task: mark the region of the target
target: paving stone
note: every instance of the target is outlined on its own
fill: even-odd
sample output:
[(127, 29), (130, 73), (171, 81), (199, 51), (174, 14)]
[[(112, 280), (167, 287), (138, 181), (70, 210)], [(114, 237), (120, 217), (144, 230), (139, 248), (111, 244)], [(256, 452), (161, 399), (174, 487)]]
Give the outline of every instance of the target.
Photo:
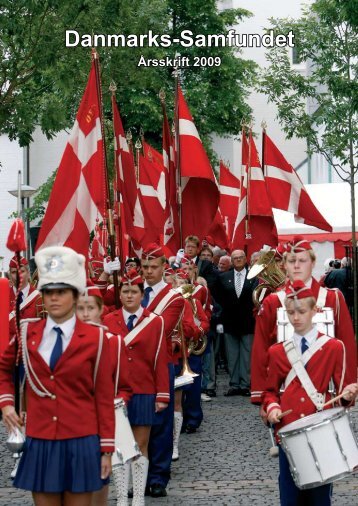
[[(203, 403), (205, 420), (197, 433), (189, 435), (183, 434), (180, 439), (180, 460), (172, 465), (172, 478), (169, 485), (167, 497), (158, 499), (146, 498), (146, 505), (151, 506), (279, 506), (279, 498), (277, 482), (278, 472), (278, 459), (269, 457), (270, 441), (268, 431), (262, 424), (257, 407), (251, 405), (249, 399), (240, 397), (227, 398), (222, 395), (227, 389), (227, 377), (221, 374), (218, 378), (218, 396), (209, 403)], [(32, 504), (31, 494), (13, 488), (9, 478), (13, 465), (13, 459), (5, 447), (6, 433), (1, 423), (0, 434), (0, 506), (28, 506)], [(334, 492), (332, 506), (358, 506), (358, 482), (357, 475), (353, 475), (334, 484)], [(358, 408), (354, 408), (353, 413), (355, 433), (358, 437)], [(108, 506), (116, 506), (114, 490), (111, 485)]]

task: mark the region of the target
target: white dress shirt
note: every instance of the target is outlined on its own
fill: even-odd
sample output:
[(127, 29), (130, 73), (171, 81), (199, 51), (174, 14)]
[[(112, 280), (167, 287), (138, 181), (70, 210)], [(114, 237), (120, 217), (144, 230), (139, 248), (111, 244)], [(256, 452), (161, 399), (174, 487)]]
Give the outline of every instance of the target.
[[(149, 294), (149, 298), (148, 307), (152, 301), (161, 290), (167, 286), (167, 284), (163, 279), (156, 284), (152, 286), (151, 285), (152, 290)], [(144, 285), (144, 289), (148, 287), (149, 286), (147, 282), (145, 280)]]
[(301, 356), (301, 342), (303, 337), (305, 337), (308, 346), (311, 347), (312, 344), (317, 340), (318, 334), (318, 330), (314, 327), (312, 327), (310, 331), (309, 331), (303, 335), (297, 334), (299, 333), (294, 332), (293, 337), (294, 342), (296, 347), (300, 354)]
[[(26, 299), (29, 293), (30, 288), (30, 284), (28, 283), (21, 291), (23, 294), (23, 302)], [(17, 291), (16, 287), (13, 287), (14, 294), (16, 295)]]
[(243, 287), (245, 281), (246, 273), (246, 269), (244, 268), (240, 271), (238, 271), (234, 269), (235, 277), (235, 278), (240, 277), (241, 279), (241, 285), (240, 292), (238, 296), (241, 295)]
[(76, 322), (76, 317), (74, 314), (71, 318), (62, 323), (57, 323), (48, 315), (46, 323), (44, 330), (41, 342), (38, 350), (40, 354), (44, 360), (49, 366), (50, 363), (50, 358), (57, 339), (57, 334), (53, 327), (59, 327), (62, 331), (62, 351), (64, 352), (68, 346), (71, 340), (74, 330)]
[(136, 315), (137, 319), (136, 317), (133, 322), (133, 326), (137, 326), (136, 325), (138, 322), (143, 313), (143, 308), (141, 305), (140, 308), (134, 313), (130, 313), (123, 308), (122, 307), (123, 312), (124, 320), (127, 326), (129, 318), (129, 317), (133, 315)]

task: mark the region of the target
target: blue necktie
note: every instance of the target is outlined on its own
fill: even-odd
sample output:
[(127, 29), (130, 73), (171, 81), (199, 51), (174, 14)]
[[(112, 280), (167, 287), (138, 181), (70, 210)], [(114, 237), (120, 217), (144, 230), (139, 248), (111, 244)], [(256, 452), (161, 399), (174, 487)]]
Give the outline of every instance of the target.
[(301, 342), (301, 353), (304, 354), (304, 353), (309, 347), (308, 343), (305, 337), (302, 337)]
[(18, 295), (18, 303), (19, 305), (23, 302), (24, 296), (23, 292), (21, 290)]
[(56, 341), (51, 354), (50, 360), (50, 364), (49, 364), (52, 371), (53, 371), (58, 361), (62, 354), (63, 349), (62, 340), (62, 332), (61, 328), (57, 327), (52, 328), (56, 331), (57, 335)]
[(144, 296), (141, 303), (142, 307), (147, 307), (149, 303), (150, 293), (151, 292), (153, 291), (152, 287), (149, 287), (149, 286), (145, 288), (144, 292)]
[(130, 315), (127, 322), (127, 327), (130, 332), (133, 329), (134, 325), (134, 320), (138, 317), (134, 314), (132, 315)]

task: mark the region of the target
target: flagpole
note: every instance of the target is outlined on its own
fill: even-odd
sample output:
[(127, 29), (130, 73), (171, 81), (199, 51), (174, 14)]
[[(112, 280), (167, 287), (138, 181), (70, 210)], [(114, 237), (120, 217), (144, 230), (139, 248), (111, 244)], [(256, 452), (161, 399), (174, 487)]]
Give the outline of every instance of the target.
[(181, 179), (180, 158), (180, 144), (179, 121), (179, 70), (177, 65), (173, 73), (175, 80), (175, 140), (176, 154), (177, 186), (177, 198), (179, 217), (179, 230), (180, 248), (184, 247), (183, 246), (182, 221), (182, 183)]
[(266, 163), (265, 162), (265, 150), (266, 136), (266, 132), (267, 124), (264, 120), (261, 122), (262, 132), (262, 166), (265, 179), (267, 175)]
[[(98, 54), (94, 48), (92, 50), (92, 57), (94, 62), (96, 81), (96, 86), (98, 101), (100, 109), (99, 114), (100, 118), (103, 149), (103, 161), (105, 180), (106, 202), (106, 209), (108, 217), (108, 225), (110, 248), (110, 254), (112, 261), (115, 259), (115, 238), (113, 220), (113, 209), (111, 199), (107, 158), (104, 124), (101, 83), (100, 76), (99, 58)], [(113, 277), (115, 305), (118, 310), (120, 304), (119, 301), (119, 288), (118, 277), (115, 271)]]
[(120, 237), (116, 237), (118, 242), (120, 261), (123, 266), (125, 261), (122, 242), (122, 233), (123, 235), (121, 219), (120, 198), (119, 186), (117, 164), (117, 158), (116, 147), (118, 150), (119, 146), (117, 144), (118, 140), (116, 138), (115, 128), (114, 121), (114, 111), (113, 106), (116, 99), (115, 93), (117, 88), (116, 84), (112, 81), (109, 87), (110, 92), (111, 90), (112, 106), (112, 125), (114, 141), (114, 163), (115, 185), (113, 194), (114, 198), (114, 202), (117, 204), (118, 214), (118, 229)]
[[(246, 210), (245, 233), (245, 239), (251, 239), (249, 224), (250, 219), (249, 214), (249, 209), (250, 209), (249, 205), (250, 191), (251, 169), (251, 143), (252, 127), (250, 123), (249, 128), (248, 156), (247, 171), (247, 183), (246, 206)], [(245, 132), (243, 132), (243, 135), (245, 135)]]

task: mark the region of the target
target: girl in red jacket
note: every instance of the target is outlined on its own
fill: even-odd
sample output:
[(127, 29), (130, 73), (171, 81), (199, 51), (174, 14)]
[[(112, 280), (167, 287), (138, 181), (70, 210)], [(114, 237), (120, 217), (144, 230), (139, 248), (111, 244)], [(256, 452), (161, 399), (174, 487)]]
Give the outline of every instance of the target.
[[(127, 405), (132, 395), (129, 374), (128, 359), (123, 337), (108, 332), (107, 327), (103, 326), (101, 318), (103, 313), (104, 303), (101, 292), (88, 278), (85, 294), (79, 296), (76, 307), (76, 313), (78, 318), (82, 321), (103, 327), (105, 335), (109, 340), (112, 371), (112, 376), (115, 387), (113, 396), (117, 399), (122, 398)], [(91, 506), (107, 506), (109, 486), (107, 482), (101, 490), (93, 494)], [(116, 481), (116, 468), (113, 466), (112, 473)]]
[[(14, 483), (16, 487), (32, 491), (35, 506), (53, 505), (90, 506), (93, 492), (102, 488), (103, 479), (107, 479), (111, 471), (111, 456), (114, 449), (114, 433), (113, 384), (111, 370), (108, 366), (110, 358), (108, 341), (103, 334), (103, 329), (82, 322), (75, 317), (75, 305), (79, 294), (85, 290), (85, 257), (66, 247), (47, 247), (35, 254), (39, 275), (38, 289), (43, 293), (44, 305), (48, 313), (47, 319), (31, 323), (25, 322), (22, 331), (22, 354), (26, 376), (25, 394), (27, 407), (26, 428), (26, 440)], [(12, 341), (0, 360), (0, 406), (5, 424), (10, 431), (22, 427), (22, 420), (14, 410), (14, 392), (12, 380), (13, 368), (15, 364), (15, 345)]]
[[(168, 374), (166, 342), (164, 334), (164, 323), (162, 317), (156, 315), (141, 306), (144, 290), (144, 285), (141, 276), (133, 270), (125, 274), (120, 285), (120, 297), (122, 308), (106, 316), (104, 322), (111, 332), (124, 336), (127, 352), (133, 395), (128, 405), (128, 414), (134, 435), (143, 456), (131, 463), (133, 478), (133, 505), (138, 506), (144, 504), (144, 494), (148, 471), (148, 445), (151, 427), (154, 423), (154, 413), (164, 410), (169, 402), (169, 378)], [(117, 480), (117, 504), (123, 505), (127, 504), (127, 498), (129, 471), (129, 465), (119, 466), (119, 470), (122, 474), (122, 478)]]

